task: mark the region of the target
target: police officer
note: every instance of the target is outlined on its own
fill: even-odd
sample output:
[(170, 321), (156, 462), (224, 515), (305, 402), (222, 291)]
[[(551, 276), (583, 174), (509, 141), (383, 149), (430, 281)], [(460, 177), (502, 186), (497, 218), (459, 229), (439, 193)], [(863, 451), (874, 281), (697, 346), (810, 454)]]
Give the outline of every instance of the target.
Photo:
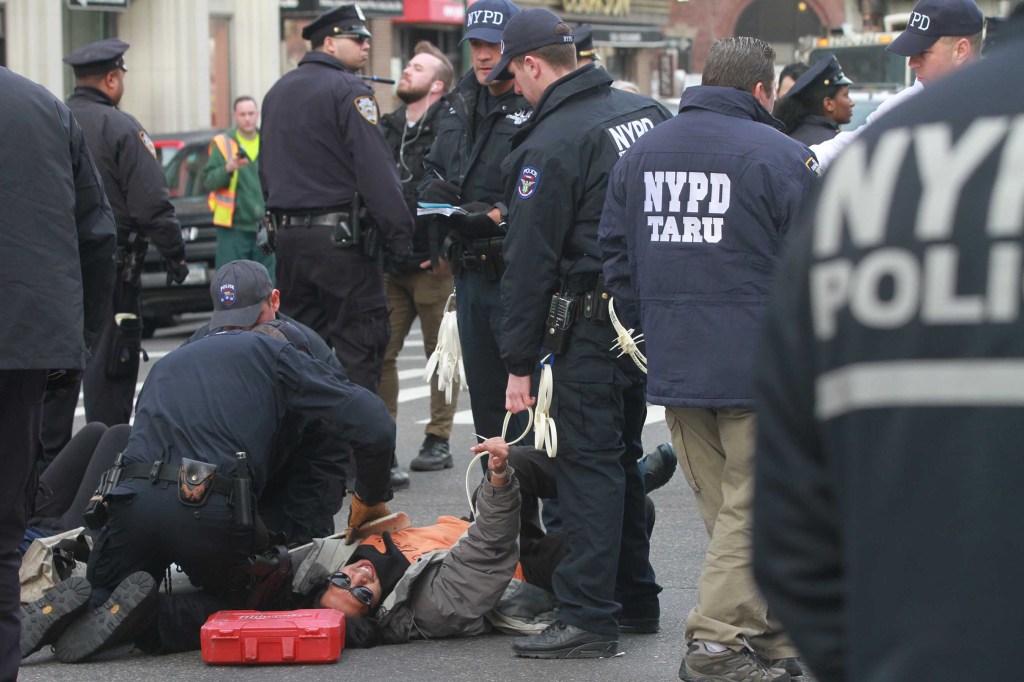
[[(347, 456), (329, 457), (332, 451), (348, 455), (348, 446), (316, 421), (308, 422), (289, 417), (279, 430), (275, 438), (281, 459), (286, 462), (276, 478), (282, 484), (267, 488), (259, 500), (259, 513), (269, 529), (283, 533), (288, 544), (304, 543), (315, 537), (326, 537), (334, 532), (334, 517), (341, 508), (345, 492)], [(303, 337), (295, 344), (338, 373), (346, 375), (337, 356), (316, 332), (299, 322), (279, 312), (280, 292), (274, 287), (266, 267), (256, 261), (238, 260), (222, 266), (211, 278), (210, 291), (214, 313), (209, 323), (201, 326), (185, 343), (192, 343), (222, 329), (251, 329), (255, 326), (277, 320), (293, 326)], [(323, 456), (301, 457), (302, 451), (323, 449)], [(303, 476), (300, 471), (316, 468), (316, 477)], [(302, 488), (312, 482), (314, 487)]]
[[(230, 601), (237, 567), (266, 541), (256, 516), (245, 518), (244, 508), (273, 484), (281, 463), (274, 436), (289, 415), (307, 422), (317, 419), (354, 448), (358, 474), (349, 520), (352, 529), (388, 513), (385, 501), (390, 498), (389, 463), (395, 440), (395, 426), (381, 400), (295, 347), (277, 330), (262, 326), (263, 333), (232, 331), (215, 334), (173, 351), (153, 367), (141, 391), (131, 436), (126, 447), (120, 481), (107, 497), (108, 519), (90, 556), (87, 572), (92, 610), (74, 621), (55, 644), (58, 660), (78, 662), (137, 633), (152, 615), (156, 584), (170, 562), (181, 566), (193, 583)], [(28, 614), (34, 619), (53, 622), (32, 645), (42, 646), (76, 614), (39, 610)], [(311, 459), (326, 453), (302, 452), (301, 457)], [(294, 499), (294, 506), (308, 505), (308, 500)], [(231, 285), (226, 283), (223, 294), (229, 296)]]
[[(504, 181), (500, 164), (509, 151), (511, 138), (528, 120), (532, 106), (514, 90), (511, 79), (486, 80), (500, 59), (501, 33), (508, 21), (520, 11), (517, 6), (507, 0), (478, 0), (467, 13), (463, 42), (469, 41), (472, 66), (448, 96), (450, 107), (442, 119), (426, 164), (434, 170), (421, 188), (421, 200), (446, 203), (473, 202), (485, 208), (504, 200)], [(504, 231), (489, 219), (470, 225), (455, 219), (447, 223), (456, 230), (449, 250), (457, 297), (457, 319), (467, 381), (471, 391), (471, 405), (475, 432), (488, 437), (500, 435), (505, 412), (502, 391), (506, 375), (498, 347), (500, 316), (499, 279), (503, 271), (502, 246)], [(453, 466), (450, 452), (422, 452), (411, 462), (413, 470), (434, 470)]]
[[(140, 269), (149, 242), (153, 243), (165, 259), (170, 279), (180, 284), (187, 275), (181, 231), (170, 200), (167, 183), (150, 137), (136, 119), (116, 108), (124, 92), (125, 64), (124, 54), (130, 45), (115, 38), (83, 46), (63, 59), (74, 68), (76, 87), (66, 102), (80, 124), (102, 178), (103, 184), (117, 223), (118, 267), (115, 291), (83, 377), (86, 421), (101, 421), (109, 426), (129, 422), (135, 393), (141, 345)], [(70, 439), (78, 395), (76, 386), (45, 407), (43, 435), (46, 462), (51, 460)]]
[(1020, 154), (1024, 133), (1024, 93), (1018, 85), (1024, 54), (1024, 4), (1005, 26), (1018, 25), (984, 60), (940, 80), (864, 132), (832, 165), (793, 234), (771, 300), (755, 384), (759, 415), (754, 513), (754, 569), (759, 584), (818, 680), (1009, 680), (1019, 678), (1018, 650), (1024, 601), (1019, 568), (1024, 562), (1018, 521), (1024, 516), (1021, 403), (1024, 332), (1020, 293), (1024, 223)]
[(808, 146), (833, 138), (840, 132), (840, 126), (850, 122), (855, 104), (849, 95), (849, 87), (853, 82), (845, 76), (836, 56), (831, 54), (822, 58), (803, 74), (789, 90), (787, 96), (777, 102), (773, 114), (785, 124), (787, 135)]
[[(391, 153), (380, 130), (378, 105), (370, 89), (354, 72), (367, 63), (371, 35), (365, 25), (365, 17), (357, 5), (343, 5), (323, 14), (303, 29), (302, 35), (314, 48), (300, 60), (299, 67), (283, 76), (264, 97), (260, 173), (268, 210), (278, 217), (276, 280), (282, 291), (281, 310), (317, 331), (332, 346), (354, 383), (376, 391), (389, 334), (387, 306), (380, 261), (373, 251), (371, 221), (379, 228), (380, 240), (396, 260), (403, 262), (411, 258), (412, 217), (406, 206)], [(370, 216), (359, 219), (363, 233), (357, 235), (354, 212), (357, 193)]]
[(581, 67), (591, 63), (595, 63), (601, 61), (601, 57), (593, 45), (593, 29), (591, 25), (583, 23), (573, 29), (574, 38), (574, 44), (577, 56), (577, 67)]
[[(507, 162), (510, 229), (505, 241), (507, 268), (501, 283), (502, 306), (501, 353), (507, 368), (507, 408), (516, 414), (533, 403), (529, 384), (543, 344), (556, 353), (552, 415), (558, 427), (557, 487), (568, 553), (554, 573), (553, 588), (562, 606), (559, 620), (539, 635), (515, 640), (516, 655), (543, 658), (605, 657), (617, 654), (619, 631), (657, 632), (660, 617), (659, 588), (650, 563), (643, 480), (636, 460), (643, 454), (640, 436), (645, 417), (644, 376), (628, 357), (617, 358), (610, 350), (615, 337), (602, 287), (597, 231), (609, 171), (633, 140), (670, 116), (666, 110), (649, 98), (611, 88), (612, 77), (590, 64), (577, 70), (571, 28), (547, 9), (528, 9), (510, 20), (504, 32), (502, 58), (488, 77), (490, 81), (508, 72), (515, 77), (515, 87), (535, 108), (530, 122), (515, 137)], [(548, 313), (556, 293), (575, 304), (574, 320), (562, 344), (545, 342)]]
[(0, 87), (6, 104), (0, 108), (0, 125), (5, 141), (0, 146), (0, 183), (5, 194), (0, 204), (0, 288), (4, 293), (5, 319), (0, 331), (0, 578), (0, 680), (16, 680), (20, 661), (18, 605), (20, 593), (18, 576), (23, 557), (20, 548), (35, 487), (34, 469), (39, 448), (39, 422), (47, 374), (79, 373), (110, 298), (114, 273), (115, 226), (96, 168), (79, 127), (66, 106), (40, 86), (0, 66)]

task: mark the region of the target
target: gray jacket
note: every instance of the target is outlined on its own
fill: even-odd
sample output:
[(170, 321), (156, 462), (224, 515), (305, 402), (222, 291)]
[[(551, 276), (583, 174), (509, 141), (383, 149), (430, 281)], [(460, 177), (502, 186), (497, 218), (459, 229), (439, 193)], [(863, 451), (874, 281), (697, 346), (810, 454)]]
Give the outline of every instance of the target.
[[(478, 490), (476, 520), (451, 549), (434, 551), (423, 555), (411, 565), (378, 610), (377, 617), (385, 629), (385, 642), (400, 643), (419, 638), (428, 639), (481, 634), (491, 629), (485, 616), (498, 604), (511, 580), (519, 558), (518, 547), (520, 497), (518, 481), (514, 479), (509, 485), (495, 487), (484, 481)], [(314, 542), (301, 561), (293, 579), (293, 591), (306, 595), (347, 560), (358, 546), (345, 546), (343, 538), (326, 538)]]

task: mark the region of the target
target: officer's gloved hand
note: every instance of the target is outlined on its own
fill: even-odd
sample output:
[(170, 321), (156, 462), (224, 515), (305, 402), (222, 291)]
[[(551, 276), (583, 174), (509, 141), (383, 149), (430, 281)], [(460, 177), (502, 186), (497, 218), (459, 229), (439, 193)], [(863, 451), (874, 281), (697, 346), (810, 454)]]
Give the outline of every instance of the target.
[(431, 203), (457, 205), (461, 198), (461, 189), (457, 184), (435, 177), (428, 177), (421, 185), (419, 189), (419, 201), (426, 203)]
[(468, 240), (498, 236), (503, 236), (503, 231), (487, 213), (492, 209), (491, 205), (481, 202), (471, 202), (460, 207), (468, 212), (468, 215), (452, 215), (449, 220), (451, 226), (461, 237)]
[(188, 276), (189, 270), (188, 265), (183, 261), (174, 261), (170, 259), (166, 259), (167, 279), (167, 285), (170, 286), (172, 282), (178, 284), (182, 284)]

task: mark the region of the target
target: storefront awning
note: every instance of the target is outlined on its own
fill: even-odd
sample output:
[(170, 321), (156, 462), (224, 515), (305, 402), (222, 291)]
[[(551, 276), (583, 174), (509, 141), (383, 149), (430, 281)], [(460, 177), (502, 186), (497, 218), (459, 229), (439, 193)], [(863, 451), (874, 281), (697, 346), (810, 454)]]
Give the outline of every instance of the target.
[(401, 24), (410, 23), (424, 23), (461, 25), (465, 17), (465, 11), (462, 2), (455, 0), (404, 0), (404, 12), (401, 17), (396, 17), (392, 22)]
[(655, 26), (621, 26), (593, 24), (593, 42), (621, 48), (659, 48), (667, 46), (667, 41), (661, 29)]

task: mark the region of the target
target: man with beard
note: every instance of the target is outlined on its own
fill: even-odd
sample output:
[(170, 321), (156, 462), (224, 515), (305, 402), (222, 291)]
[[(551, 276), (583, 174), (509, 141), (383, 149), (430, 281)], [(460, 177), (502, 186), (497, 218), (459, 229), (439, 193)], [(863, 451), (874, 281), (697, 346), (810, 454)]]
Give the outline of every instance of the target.
[[(444, 234), (439, 234), (437, 221), (429, 216), (417, 218), (413, 239), (414, 258), (410, 263), (417, 263), (430, 270), (389, 268), (385, 276), (391, 334), (386, 351), (378, 394), (387, 406), (392, 418), (397, 419), (398, 387), (397, 359), (414, 319), (420, 318), (424, 341), (424, 349), (428, 355), (437, 345), (438, 330), (453, 283), (447, 264), (438, 255)], [(424, 160), (436, 136), (438, 123), (447, 106), (443, 98), (451, 87), (454, 73), (451, 63), (437, 47), (425, 40), (415, 46), (414, 55), (407, 65), (398, 84), (397, 95), (405, 103), (394, 112), (382, 117), (381, 128), (394, 154), (405, 198), (411, 213), (415, 215), (418, 198), (417, 188), (427, 173)], [(444, 393), (431, 383), (430, 416), (419, 455), (430, 454), (435, 448), (447, 451), (457, 399), (457, 394), (448, 405)], [(408, 484), (408, 475), (397, 470), (392, 473), (393, 485)]]

